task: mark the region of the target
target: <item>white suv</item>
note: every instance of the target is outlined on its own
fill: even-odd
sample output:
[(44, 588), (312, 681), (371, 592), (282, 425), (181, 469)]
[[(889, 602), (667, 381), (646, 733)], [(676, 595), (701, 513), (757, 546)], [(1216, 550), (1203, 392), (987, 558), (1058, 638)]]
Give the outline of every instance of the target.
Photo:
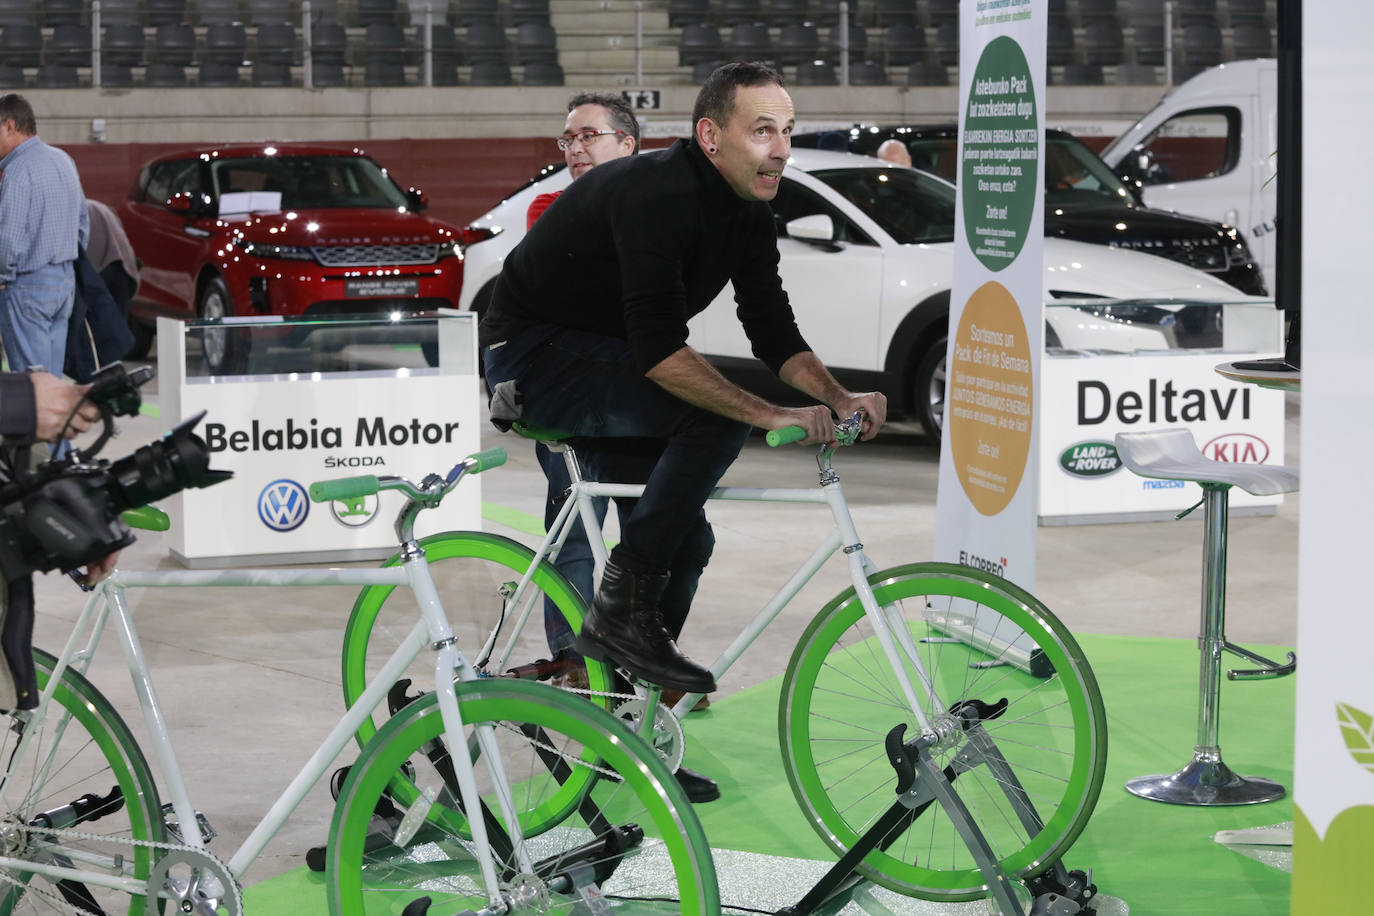
[[(894, 410), (918, 419), (931, 435), (938, 438), (943, 415), (946, 336), (951, 284), (956, 195), (954, 186), (936, 176), (847, 153), (794, 149), (773, 207), (778, 226), (782, 278), (800, 328), (838, 378), (855, 389), (885, 391)], [(1049, 238), (1044, 243), (1046, 300), (1171, 298), (1199, 301), (1237, 301), (1237, 290), (1205, 273), (1165, 259), (1109, 247)], [(505, 257), (524, 235), (527, 205), (538, 194), (560, 190), (570, 182), (565, 169), (557, 169), (521, 189), (468, 227), (465, 272), (460, 307), (480, 312), (487, 306)], [(715, 302), (691, 321), (689, 343), (732, 377), (775, 395), (770, 374), (755, 360), (735, 314), (732, 289), (728, 285)], [(1162, 330), (1074, 310), (1071, 321), (1055, 320), (1055, 309), (1047, 311), (1046, 346), (1082, 349), (1134, 349), (1166, 346)]]

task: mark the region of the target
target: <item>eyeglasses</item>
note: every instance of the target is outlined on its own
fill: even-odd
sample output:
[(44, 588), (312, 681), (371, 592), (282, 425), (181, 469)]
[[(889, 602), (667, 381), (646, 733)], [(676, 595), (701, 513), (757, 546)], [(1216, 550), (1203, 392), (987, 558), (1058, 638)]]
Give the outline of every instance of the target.
[(589, 145), (599, 137), (610, 135), (617, 135), (626, 136), (625, 132), (616, 130), (607, 130), (601, 131), (586, 130), (573, 134), (566, 134), (555, 139), (559, 150), (565, 152), (571, 148), (574, 142), (580, 142), (585, 147)]

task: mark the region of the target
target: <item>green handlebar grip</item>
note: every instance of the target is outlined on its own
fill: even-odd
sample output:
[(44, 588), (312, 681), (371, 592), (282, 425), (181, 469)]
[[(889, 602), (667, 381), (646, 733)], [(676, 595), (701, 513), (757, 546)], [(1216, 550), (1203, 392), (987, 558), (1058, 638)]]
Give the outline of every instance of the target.
[(379, 481), (375, 475), (361, 475), (361, 476), (313, 482), (309, 488), (309, 495), (314, 502), (321, 502), (353, 498), (377, 494), (379, 490)]
[(766, 435), (766, 441), (769, 446), (775, 447), (803, 440), (807, 436), (804, 428), (796, 425), (769, 431)]
[(152, 531), (166, 531), (170, 529), (170, 519), (164, 511), (152, 506), (143, 506), (123, 511), (122, 516), (125, 523), (134, 528)]
[(507, 454), (504, 448), (497, 447), (472, 454), (466, 459), (476, 463), (470, 468), (469, 473), (477, 474), (489, 469), (503, 465), (507, 459)]

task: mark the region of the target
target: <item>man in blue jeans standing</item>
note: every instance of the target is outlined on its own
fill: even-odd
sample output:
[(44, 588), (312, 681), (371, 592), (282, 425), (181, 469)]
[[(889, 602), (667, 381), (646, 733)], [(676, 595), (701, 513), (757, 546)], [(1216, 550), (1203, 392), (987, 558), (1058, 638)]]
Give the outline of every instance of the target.
[[(804, 427), (809, 442), (834, 442), (832, 410), (842, 415), (865, 410), (864, 438), (874, 437), (886, 418), (883, 394), (848, 392), (827, 371), (799, 333), (778, 273), (776, 234), (770, 207), (789, 156), (794, 109), (778, 73), (764, 64), (737, 62), (718, 68), (703, 85), (693, 110), (693, 136), (668, 148), (601, 164), (563, 191), (508, 257), (480, 330), (489, 385), (515, 381), (528, 423), (587, 438), (658, 438), (667, 443), (647, 475), (645, 493), (627, 518), (575, 647), (587, 657), (612, 661), (648, 682), (697, 694), (715, 690), (714, 675), (682, 654), (664, 624), (664, 599), (700, 557), (693, 557), (708, 495), (738, 455), (750, 428)], [(687, 320), (708, 306), (729, 281), (733, 285), (740, 319), (756, 355), (786, 382), (821, 402), (816, 407), (778, 407), (728, 382), (687, 343)]]
[(75, 286), (73, 266), (80, 246), (85, 247), (89, 233), (89, 216), (76, 167), (68, 155), (38, 139), (34, 110), (22, 96), (9, 93), (0, 97), (0, 330), (10, 369), (17, 371), (39, 366), (60, 377), (64, 366), (68, 320), (72, 309)]

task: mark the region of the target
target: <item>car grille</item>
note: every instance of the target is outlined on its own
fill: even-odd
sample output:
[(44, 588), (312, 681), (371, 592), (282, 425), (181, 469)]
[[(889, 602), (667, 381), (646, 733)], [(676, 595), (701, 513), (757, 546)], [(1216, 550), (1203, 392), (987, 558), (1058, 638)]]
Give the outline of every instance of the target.
[(1247, 262), (1246, 253), (1236, 245), (1224, 243), (1217, 239), (1187, 240), (1152, 240), (1146, 239), (1110, 243), (1115, 247), (1126, 248), (1164, 257), (1200, 270), (1214, 273), (1228, 271), (1231, 267)]
[(438, 260), (441, 245), (436, 244), (407, 244), (399, 245), (321, 246), (310, 249), (321, 265), (330, 267), (433, 264)]
[(304, 316), (310, 318), (324, 318), (347, 315), (383, 313), (398, 310), (406, 312), (425, 311), (443, 308), (456, 308), (456, 304), (444, 298), (424, 298), (329, 300), (313, 303), (305, 309)]

